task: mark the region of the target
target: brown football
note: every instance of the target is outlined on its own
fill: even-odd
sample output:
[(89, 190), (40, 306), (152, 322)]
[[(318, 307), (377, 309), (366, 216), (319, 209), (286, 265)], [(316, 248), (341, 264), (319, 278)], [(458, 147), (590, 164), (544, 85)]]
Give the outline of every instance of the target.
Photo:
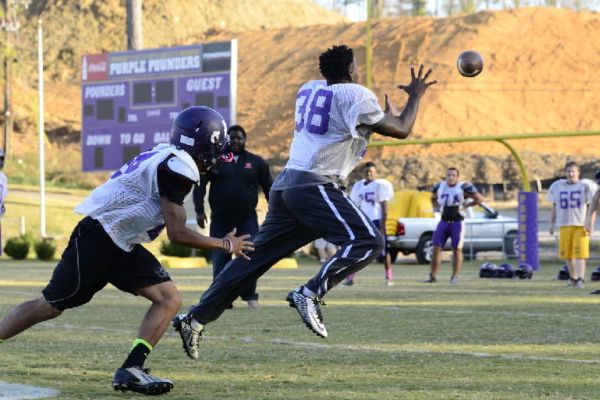
[(460, 54), (457, 60), (457, 68), (460, 74), (466, 77), (474, 77), (478, 75), (482, 72), (483, 68), (483, 58), (479, 53), (475, 51), (469, 50), (470, 51), (465, 51)]

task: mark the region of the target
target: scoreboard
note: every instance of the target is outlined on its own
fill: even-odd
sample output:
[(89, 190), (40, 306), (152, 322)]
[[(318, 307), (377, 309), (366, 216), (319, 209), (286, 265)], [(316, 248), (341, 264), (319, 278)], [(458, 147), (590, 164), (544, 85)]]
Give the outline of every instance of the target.
[(235, 112), (237, 81), (237, 41), (229, 41), (180, 47), (86, 55), (82, 57), (82, 133), (81, 138), (83, 171), (95, 171), (116, 170), (136, 155), (153, 147), (157, 144), (169, 141), (172, 122), (180, 111), (191, 106), (208, 106), (218, 111), (229, 125), (235, 123)]

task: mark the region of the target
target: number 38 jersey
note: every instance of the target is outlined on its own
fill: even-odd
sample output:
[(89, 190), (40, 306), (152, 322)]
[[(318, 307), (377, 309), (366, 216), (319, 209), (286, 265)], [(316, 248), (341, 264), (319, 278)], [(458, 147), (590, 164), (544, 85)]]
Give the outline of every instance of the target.
[(597, 188), (596, 183), (588, 179), (582, 179), (576, 182), (569, 184), (567, 179), (560, 179), (551, 184), (546, 198), (555, 205), (557, 226), (583, 226), (588, 205), (591, 201)]
[(374, 94), (368, 89), (360, 85), (351, 83), (328, 85), (324, 80), (307, 81), (298, 91), (295, 110), (295, 131), (290, 150), (290, 157), (285, 168), (311, 172), (318, 175), (335, 176), (345, 179), (365, 153), (371, 131), (364, 125), (374, 125), (383, 118), (384, 114)]

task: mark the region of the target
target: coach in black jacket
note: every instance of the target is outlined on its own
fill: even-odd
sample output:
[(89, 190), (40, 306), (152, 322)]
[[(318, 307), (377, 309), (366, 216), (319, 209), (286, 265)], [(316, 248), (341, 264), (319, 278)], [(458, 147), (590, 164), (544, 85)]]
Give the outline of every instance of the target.
[[(215, 237), (223, 237), (233, 229), (237, 228), (237, 234), (250, 234), (253, 238), (258, 230), (258, 223), (256, 209), (258, 198), (258, 186), (260, 185), (267, 200), (272, 183), (272, 179), (268, 164), (260, 157), (245, 150), (246, 136), (245, 130), (240, 125), (232, 125), (228, 130), (232, 151), (234, 155), (234, 162), (221, 164), (217, 173), (211, 171), (205, 175), (201, 175), (200, 184), (193, 190), (193, 197), (198, 225), (204, 229), (206, 222), (206, 216), (204, 208), (204, 199), (207, 183), (210, 182), (209, 197), (209, 203), (211, 210), (210, 236)], [(217, 276), (231, 258), (231, 255), (219, 250), (214, 250), (211, 255), (213, 266), (213, 279)], [(248, 302), (249, 308), (259, 308), (258, 295), (256, 291), (256, 280), (248, 283), (247, 290), (242, 293), (242, 299)]]

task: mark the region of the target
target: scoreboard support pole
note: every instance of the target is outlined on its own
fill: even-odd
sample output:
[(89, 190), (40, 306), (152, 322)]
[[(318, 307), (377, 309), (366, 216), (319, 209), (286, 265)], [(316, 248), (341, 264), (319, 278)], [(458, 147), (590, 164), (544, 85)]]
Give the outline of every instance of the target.
[(230, 125), (233, 125), (237, 123), (236, 112), (237, 114), (237, 84), (238, 62), (238, 43), (237, 39), (231, 39), (231, 70), (230, 74), (231, 78), (230, 83)]
[(38, 74), (39, 84), (38, 83), (39, 92), (39, 166), (40, 204), (40, 234), (42, 238), (46, 237), (45, 182), (45, 145), (44, 112), (43, 61), (43, 39), (42, 20), (38, 19)]

